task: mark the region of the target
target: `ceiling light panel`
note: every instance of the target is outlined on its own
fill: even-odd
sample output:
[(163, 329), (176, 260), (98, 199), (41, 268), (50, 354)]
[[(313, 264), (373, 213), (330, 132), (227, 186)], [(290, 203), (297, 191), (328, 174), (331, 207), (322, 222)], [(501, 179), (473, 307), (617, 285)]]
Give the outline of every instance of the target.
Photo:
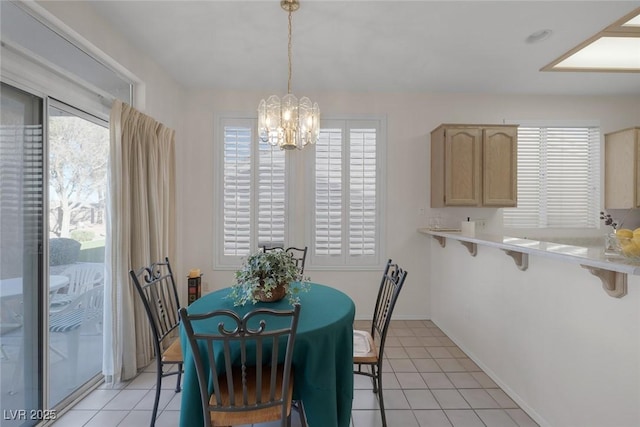
[(620, 19), (592, 37), (541, 69), (541, 71), (580, 71), (603, 72), (640, 72), (640, 7)]
[(640, 71), (640, 38), (636, 37), (601, 37), (568, 57), (554, 66), (555, 69), (574, 69), (605, 70), (632, 71)]
[(623, 24), (622, 23), (622, 27), (640, 27), (640, 15), (638, 15)]

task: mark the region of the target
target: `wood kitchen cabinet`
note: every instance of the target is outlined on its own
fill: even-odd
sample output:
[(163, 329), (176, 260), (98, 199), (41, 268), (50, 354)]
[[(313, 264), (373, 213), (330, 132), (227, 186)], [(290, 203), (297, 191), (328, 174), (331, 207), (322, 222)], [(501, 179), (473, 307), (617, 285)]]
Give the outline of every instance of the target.
[(605, 134), (604, 154), (605, 158), (605, 208), (609, 209), (640, 208), (640, 127), (634, 127), (610, 133)]
[(484, 125), (442, 124), (431, 132), (431, 207), (463, 206), (515, 207), (517, 202), (517, 125)]

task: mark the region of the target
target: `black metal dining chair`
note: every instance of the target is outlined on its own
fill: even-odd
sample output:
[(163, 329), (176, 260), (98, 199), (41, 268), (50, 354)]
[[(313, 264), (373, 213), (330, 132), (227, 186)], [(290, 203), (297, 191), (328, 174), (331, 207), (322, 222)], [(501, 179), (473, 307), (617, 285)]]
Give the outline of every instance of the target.
[[(254, 309), (242, 317), (230, 310), (216, 310), (208, 313), (189, 315), (185, 307), (179, 311), (194, 359), (202, 404), (204, 427), (248, 425), (279, 420), (282, 427), (290, 426), (293, 386), (292, 357), (301, 305), (295, 304), (293, 310)], [(197, 332), (203, 322), (211, 330), (211, 322), (216, 322), (217, 332)], [(277, 317), (291, 319), (287, 326), (270, 326)], [(279, 343), (286, 339), (284, 362), (279, 362)], [(302, 426), (307, 425), (300, 412)]]
[(373, 393), (377, 393), (380, 406), (383, 427), (387, 427), (384, 405), (382, 382), (382, 369), (385, 341), (394, 308), (407, 275), (406, 271), (401, 268), (390, 259), (387, 263), (383, 274), (376, 301), (372, 322), (371, 331), (354, 330), (354, 364), (356, 368), (354, 374), (364, 375), (372, 378), (373, 386)]
[[(177, 335), (177, 330), (180, 320), (178, 312), (180, 305), (174, 278), (168, 258), (165, 258), (164, 262), (156, 262), (147, 267), (143, 267), (138, 270), (131, 270), (130, 275), (138, 294), (142, 301), (152, 332), (156, 363), (156, 391), (150, 426), (154, 427), (156, 420), (162, 381), (163, 377), (177, 374), (176, 393), (181, 391), (181, 377), (183, 370), (183, 356), (179, 337)], [(177, 370), (169, 371), (167, 366), (178, 365)]]
[(287, 252), (292, 256), (296, 263), (300, 271), (300, 276), (302, 277), (304, 273), (305, 264), (308, 247), (305, 246), (304, 248), (290, 247), (285, 248), (281, 246), (269, 246), (263, 245), (262, 249), (265, 253), (270, 251), (283, 250)]

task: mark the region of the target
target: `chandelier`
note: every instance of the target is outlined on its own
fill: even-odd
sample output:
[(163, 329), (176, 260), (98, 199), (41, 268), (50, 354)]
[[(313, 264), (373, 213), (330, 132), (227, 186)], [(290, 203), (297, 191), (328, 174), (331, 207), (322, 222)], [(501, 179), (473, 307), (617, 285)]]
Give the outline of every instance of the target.
[(266, 101), (262, 98), (258, 107), (258, 127), (260, 139), (264, 142), (268, 142), (274, 146), (278, 145), (281, 150), (300, 149), (317, 141), (319, 136), (319, 126), (320, 110), (318, 104), (313, 102), (307, 97), (298, 98), (291, 93), (292, 59), (292, 12), (299, 10), (299, 0), (280, 0), (281, 7), (288, 12), (288, 75), (287, 94), (280, 99), (277, 95), (270, 96)]

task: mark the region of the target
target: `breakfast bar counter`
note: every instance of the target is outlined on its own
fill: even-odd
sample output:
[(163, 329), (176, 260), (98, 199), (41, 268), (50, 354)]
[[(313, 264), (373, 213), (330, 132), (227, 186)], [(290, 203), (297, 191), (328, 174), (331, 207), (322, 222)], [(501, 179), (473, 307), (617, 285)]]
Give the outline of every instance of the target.
[(482, 233), (465, 234), (460, 232), (423, 228), (418, 228), (419, 233), (430, 235), (438, 241), (443, 248), (446, 244), (447, 239), (457, 240), (467, 248), (471, 256), (476, 256), (479, 246), (486, 246), (500, 249), (513, 259), (519, 269), (525, 271), (528, 267), (528, 256), (532, 255), (553, 258), (565, 262), (577, 264), (588, 270), (602, 280), (604, 290), (611, 296), (619, 298), (627, 294), (627, 274), (640, 275), (640, 263), (618, 255), (610, 256), (604, 254), (604, 247), (586, 247), (569, 245), (494, 234)]

